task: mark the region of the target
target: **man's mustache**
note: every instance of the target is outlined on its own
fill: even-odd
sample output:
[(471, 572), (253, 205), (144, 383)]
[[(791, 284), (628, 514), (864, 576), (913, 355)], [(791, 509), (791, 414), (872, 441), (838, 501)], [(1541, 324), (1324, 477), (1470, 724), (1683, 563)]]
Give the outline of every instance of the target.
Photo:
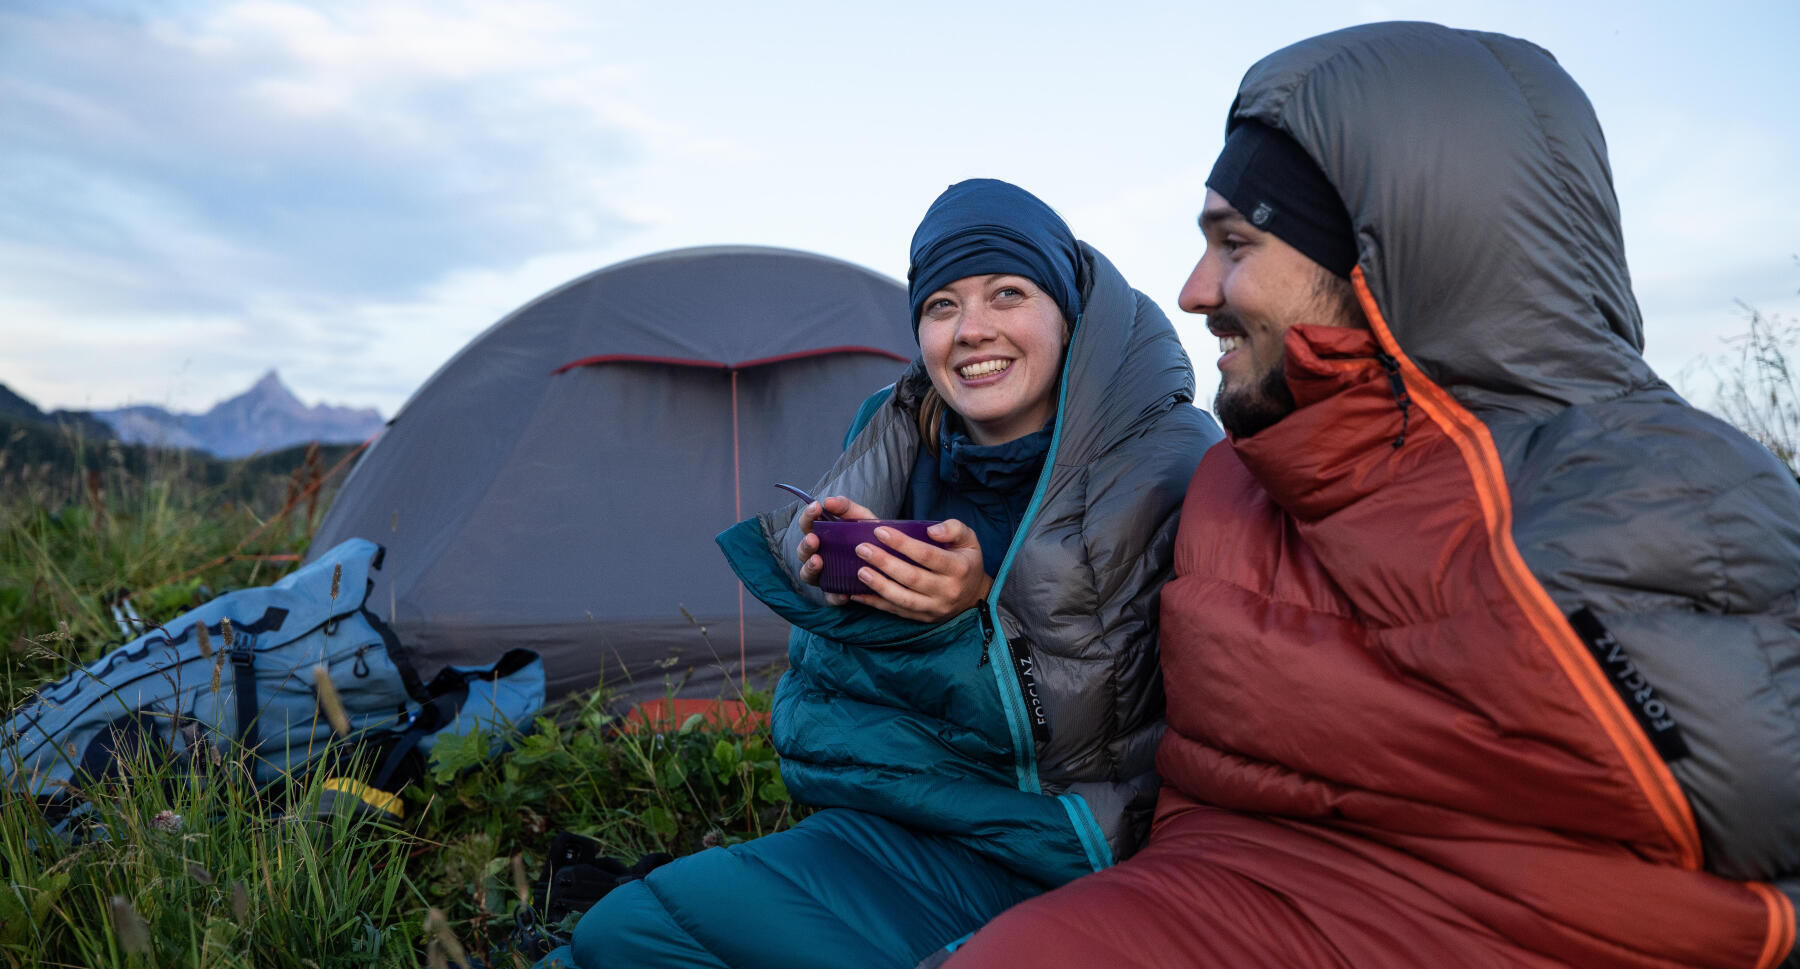
[(1240, 334), (1247, 335), (1247, 331), (1239, 317), (1234, 313), (1227, 311), (1207, 314), (1207, 320), (1209, 329), (1230, 334)]

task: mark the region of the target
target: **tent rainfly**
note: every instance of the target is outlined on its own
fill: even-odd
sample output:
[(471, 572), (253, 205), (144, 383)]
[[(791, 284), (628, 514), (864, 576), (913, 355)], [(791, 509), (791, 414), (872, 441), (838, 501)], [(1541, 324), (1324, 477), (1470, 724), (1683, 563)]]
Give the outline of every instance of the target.
[(778, 668), (785, 656), (786, 624), (741, 589), (713, 542), (713, 535), (754, 512), (789, 501), (772, 483), (816, 480), (840, 451), (843, 433), (866, 395), (893, 381), (916, 350), (903, 287), (869, 270), (815, 254), (758, 247), (708, 247), (661, 253), (603, 268), (543, 295), (480, 334), (421, 386), (360, 458), (313, 539), (315, 555), (354, 535), (387, 546), (369, 607), (390, 619), (427, 679), (445, 665), (487, 663), (511, 647), (531, 647), (545, 659), (550, 697), (603, 684), (625, 703), (662, 695), (730, 697), (740, 679)]

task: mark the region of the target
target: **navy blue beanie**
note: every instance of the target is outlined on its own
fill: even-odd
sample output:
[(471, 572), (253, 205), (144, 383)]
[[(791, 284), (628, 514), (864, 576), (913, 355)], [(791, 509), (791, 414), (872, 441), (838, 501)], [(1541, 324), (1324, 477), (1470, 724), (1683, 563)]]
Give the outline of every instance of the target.
[(1317, 164), (1291, 136), (1254, 120), (1244, 120), (1231, 129), (1206, 183), (1258, 229), (1271, 233), (1335, 275), (1348, 279), (1358, 260), (1358, 241), (1347, 210), (1337, 191)]
[(1031, 280), (1054, 300), (1072, 327), (1081, 311), (1081, 296), (1077, 281), (1078, 250), (1075, 237), (1061, 217), (1034, 195), (1010, 183), (992, 179), (970, 179), (948, 187), (931, 205), (913, 236), (908, 277), (912, 322), (916, 333), (924, 300), (949, 283), (971, 276), (1001, 273), (1019, 275)]

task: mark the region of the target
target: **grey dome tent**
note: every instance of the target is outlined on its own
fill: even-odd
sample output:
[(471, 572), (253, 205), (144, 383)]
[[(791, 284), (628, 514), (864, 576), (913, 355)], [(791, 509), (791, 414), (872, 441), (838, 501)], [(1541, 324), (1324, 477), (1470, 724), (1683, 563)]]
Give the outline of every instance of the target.
[(358, 461), (316, 532), (312, 555), (355, 535), (388, 548), (369, 606), (389, 618), (427, 679), (443, 666), (491, 662), (510, 647), (528, 647), (544, 657), (550, 697), (604, 683), (623, 702), (661, 696), (730, 697), (739, 677), (777, 668), (785, 657), (787, 625), (742, 589), (713, 542), (713, 535), (752, 513), (792, 500), (772, 487), (777, 480), (811, 484), (838, 456), (844, 431), (867, 394), (893, 381), (916, 350), (904, 289), (893, 280), (848, 263), (799, 251), (754, 247), (708, 247), (667, 252), (608, 266), (547, 293), (498, 322), (461, 350), (418, 389)]

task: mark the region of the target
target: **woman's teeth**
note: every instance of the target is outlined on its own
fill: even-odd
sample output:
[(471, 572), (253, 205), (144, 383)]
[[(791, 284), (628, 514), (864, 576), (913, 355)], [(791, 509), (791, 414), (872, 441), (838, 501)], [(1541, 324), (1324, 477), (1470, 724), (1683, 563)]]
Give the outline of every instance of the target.
[(1219, 337), (1219, 345), (1221, 353), (1227, 353), (1241, 346), (1245, 342), (1245, 337), (1240, 334), (1235, 335), (1224, 335)]
[(960, 367), (958, 371), (963, 379), (974, 379), (998, 373), (1007, 369), (1012, 361), (1001, 359), (995, 359)]

